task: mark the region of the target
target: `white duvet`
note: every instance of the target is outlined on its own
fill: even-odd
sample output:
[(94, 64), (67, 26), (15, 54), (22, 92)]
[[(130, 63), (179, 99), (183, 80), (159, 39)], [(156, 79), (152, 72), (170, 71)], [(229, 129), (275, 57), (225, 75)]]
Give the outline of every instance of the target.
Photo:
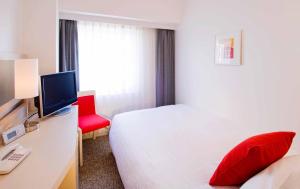
[[(211, 176), (219, 163), (227, 152), (240, 142), (252, 135), (260, 132), (258, 131), (252, 131), (239, 126), (235, 126), (228, 121), (203, 111), (196, 110), (184, 105), (176, 105), (131, 112), (117, 115), (113, 119), (109, 137), (113, 153), (115, 157), (121, 178), (126, 189), (192, 189), (213, 188), (208, 183)], [(217, 188), (236, 188), (234, 187), (214, 187)]]

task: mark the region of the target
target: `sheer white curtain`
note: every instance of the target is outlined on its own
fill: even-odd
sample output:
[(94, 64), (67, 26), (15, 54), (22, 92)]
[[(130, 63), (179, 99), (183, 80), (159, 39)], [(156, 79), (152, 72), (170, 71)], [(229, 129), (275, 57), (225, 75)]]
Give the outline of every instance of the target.
[(97, 105), (97, 111), (107, 116), (111, 116), (117, 113), (133, 110), (154, 107), (155, 101), (155, 30), (132, 26), (93, 22), (78, 22), (79, 54), (79, 71), (80, 91), (91, 90), (95, 90), (97, 95), (96, 101)]

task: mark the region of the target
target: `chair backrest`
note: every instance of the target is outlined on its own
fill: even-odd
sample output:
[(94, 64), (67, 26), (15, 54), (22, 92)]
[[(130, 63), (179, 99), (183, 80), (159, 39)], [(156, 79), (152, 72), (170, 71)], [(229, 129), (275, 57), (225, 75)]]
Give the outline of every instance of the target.
[(78, 95), (78, 100), (77, 104), (79, 109), (79, 116), (91, 115), (96, 114), (95, 103), (95, 92), (93, 91), (86, 91), (82, 92), (79, 92)]
[(77, 97), (85, 96), (89, 96), (90, 95), (95, 96), (96, 94), (97, 93), (93, 90), (89, 90), (91, 91), (80, 91), (77, 93)]
[(78, 97), (78, 102), (77, 102), (79, 114), (79, 116), (83, 116), (96, 114), (95, 107), (95, 105), (94, 96), (88, 95), (90, 96), (84, 96)]

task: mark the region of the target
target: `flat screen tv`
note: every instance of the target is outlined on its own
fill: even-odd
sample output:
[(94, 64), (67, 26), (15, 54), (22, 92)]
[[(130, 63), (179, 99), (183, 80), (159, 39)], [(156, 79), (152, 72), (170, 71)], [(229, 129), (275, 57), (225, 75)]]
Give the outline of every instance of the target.
[(45, 117), (55, 113), (62, 112), (65, 110), (68, 110), (68, 106), (77, 101), (77, 97), (76, 78), (74, 70), (69, 72), (63, 72), (54, 74), (46, 75), (41, 76), (40, 81), (40, 97), (39, 101), (40, 109), (39, 108), (40, 117)]

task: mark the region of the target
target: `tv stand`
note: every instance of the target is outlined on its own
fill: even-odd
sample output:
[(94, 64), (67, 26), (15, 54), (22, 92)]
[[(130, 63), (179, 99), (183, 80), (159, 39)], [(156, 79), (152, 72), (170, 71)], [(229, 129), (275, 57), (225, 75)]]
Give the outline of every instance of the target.
[(66, 106), (68, 107), (63, 108), (60, 110), (59, 110), (52, 115), (56, 116), (62, 116), (70, 113), (72, 110), (71, 106)]

